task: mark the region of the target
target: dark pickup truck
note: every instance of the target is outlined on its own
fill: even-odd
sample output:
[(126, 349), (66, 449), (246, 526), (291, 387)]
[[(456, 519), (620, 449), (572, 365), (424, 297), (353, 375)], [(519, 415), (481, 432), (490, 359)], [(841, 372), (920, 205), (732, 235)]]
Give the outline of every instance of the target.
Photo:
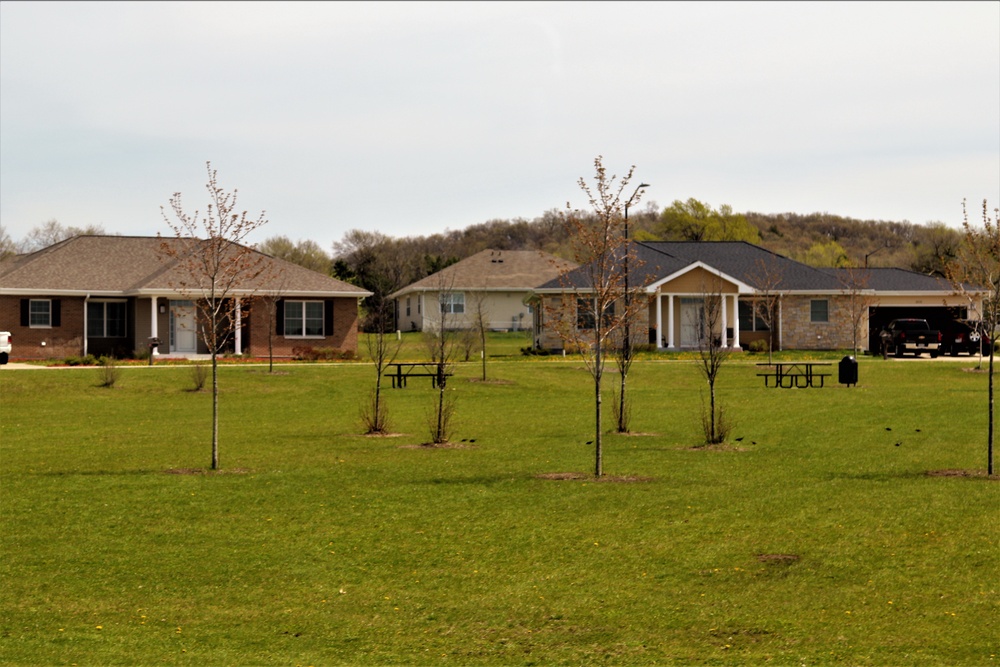
[(892, 321), (880, 335), (883, 343), (883, 355), (891, 353), (900, 358), (904, 353), (912, 353), (919, 357), (923, 352), (928, 352), (932, 358), (936, 358), (940, 353), (942, 336), (940, 331), (931, 329), (927, 321), (923, 319), (897, 319)]

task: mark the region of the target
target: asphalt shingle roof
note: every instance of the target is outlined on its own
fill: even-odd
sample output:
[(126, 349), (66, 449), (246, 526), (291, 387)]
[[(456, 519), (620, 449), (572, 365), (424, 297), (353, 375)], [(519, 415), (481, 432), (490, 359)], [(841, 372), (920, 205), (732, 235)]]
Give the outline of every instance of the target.
[(486, 249), (409, 285), (392, 294), (392, 298), (414, 291), (429, 290), (439, 290), (444, 285), (448, 289), (465, 290), (476, 290), (511, 291), (530, 290), (554, 278), (575, 265), (550, 254), (535, 250), (515, 251)]
[[(175, 291), (186, 273), (178, 260), (165, 257), (162, 251), (163, 243), (177, 241), (171, 238), (83, 235), (71, 238), (33, 253), (0, 262), (0, 293), (37, 292), (43, 290), (52, 294), (65, 293), (121, 294), (126, 295), (159, 291)], [(358, 287), (280, 259), (254, 251), (272, 270), (271, 275), (284, 275), (285, 294), (364, 297), (371, 293)], [(238, 286), (238, 291), (263, 290), (266, 286), (261, 280), (247, 281)]]

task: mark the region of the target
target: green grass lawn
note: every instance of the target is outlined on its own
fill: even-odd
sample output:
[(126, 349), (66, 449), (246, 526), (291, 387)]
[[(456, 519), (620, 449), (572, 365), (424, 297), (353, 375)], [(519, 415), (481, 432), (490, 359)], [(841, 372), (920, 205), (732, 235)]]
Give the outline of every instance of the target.
[(459, 365), (448, 390), (456, 397), (455, 448), (423, 448), (433, 393), (428, 380), (386, 392), (397, 436), (378, 439), (359, 435), (358, 407), (373, 383), (373, 369), (365, 364), (287, 365), (271, 376), (264, 367), (228, 366), (221, 368), (221, 473), (203, 473), (210, 460), (210, 394), (192, 392), (188, 367), (125, 368), (115, 389), (99, 388), (96, 368), (0, 371), (0, 664), (11, 665), (470, 665), (699, 664), (979, 665), (1000, 663), (1000, 484), (982, 476), (928, 476), (928, 471), (985, 469), (986, 375), (967, 371), (975, 362), (860, 361), (860, 386), (791, 390), (764, 389), (750, 356), (723, 368), (720, 393), (736, 424), (729, 448), (698, 449), (703, 382), (690, 361), (637, 361), (632, 376), (635, 435), (605, 437), (605, 471), (612, 481), (544, 479), (547, 473), (587, 472), (593, 467), (593, 386), (579, 359), (518, 358), (513, 342), (509, 359), (491, 358), (489, 383), (478, 382), (478, 364)]

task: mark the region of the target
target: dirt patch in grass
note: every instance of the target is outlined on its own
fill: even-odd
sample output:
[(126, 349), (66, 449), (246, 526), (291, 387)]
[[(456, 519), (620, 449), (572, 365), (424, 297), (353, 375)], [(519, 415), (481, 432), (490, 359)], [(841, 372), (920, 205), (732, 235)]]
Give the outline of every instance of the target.
[(597, 477), (591, 474), (572, 472), (562, 472), (558, 473), (546, 473), (535, 475), (537, 479), (560, 481), (588, 481), (604, 483), (642, 483), (654, 481), (654, 478), (648, 477), (628, 475), (604, 475)]
[(1000, 481), (1000, 475), (989, 476), (985, 471), (979, 470), (945, 469), (937, 470), (927, 471), (926, 475), (932, 477), (967, 477), (982, 478), (993, 481)]
[(509, 380), (491, 379), (484, 380), (476, 378), (470, 378), (467, 382), (474, 383), (490, 385), (514, 385), (515, 383)]
[(244, 468), (231, 468), (216, 470), (215, 471), (198, 468), (176, 468), (164, 470), (164, 474), (183, 475), (212, 475), (235, 474), (248, 474), (251, 470)]
[(721, 444), (705, 445), (698, 445), (685, 448), (688, 451), (728, 452), (741, 452), (748, 451), (746, 447), (725, 443)]
[(447, 442), (443, 443), (424, 443), (413, 445), (401, 445), (400, 448), (405, 449), (471, 449), (475, 448), (475, 445), (464, 442)]
[(373, 433), (367, 433), (363, 434), (364, 437), (379, 438), (395, 438), (400, 437), (406, 434), (401, 433), (390, 432), (377, 432)]
[(762, 563), (769, 563), (789, 565), (800, 560), (800, 556), (793, 554), (776, 553), (774, 554), (757, 554), (756, 559)]

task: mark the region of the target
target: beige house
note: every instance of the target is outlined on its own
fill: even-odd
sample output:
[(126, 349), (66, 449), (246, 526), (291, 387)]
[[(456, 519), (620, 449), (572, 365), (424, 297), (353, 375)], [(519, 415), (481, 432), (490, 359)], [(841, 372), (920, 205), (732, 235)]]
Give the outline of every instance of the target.
[(441, 329), (473, 329), (481, 316), (489, 330), (504, 331), (532, 330), (534, 326), (534, 309), (525, 303), (534, 288), (555, 278), (576, 265), (541, 251), (515, 251), (486, 249), (389, 295), (395, 302), (397, 328), (403, 331), (435, 331)]
[[(162, 254), (163, 238), (85, 235), (69, 239), (32, 253), (0, 261), (0, 329), (12, 332), (15, 346), (11, 357), (27, 359), (57, 358), (90, 354), (126, 357), (149, 349), (152, 337), (158, 339), (154, 355), (192, 355), (206, 352), (196, 300), (198, 296), (179, 287), (191, 279), (180, 262)], [(306, 347), (356, 352), (360, 300), (371, 292), (282, 260), (254, 252), (266, 269), (260, 278), (238, 282), (229, 294), (241, 301), (227, 346), (232, 353), (267, 357), (271, 338), (275, 357), (290, 357)]]
[[(910, 317), (927, 319), (935, 329), (955, 318), (979, 319), (981, 296), (972, 300), (958, 293), (946, 280), (895, 268), (876, 268), (860, 270), (823, 269), (807, 266), (746, 242), (635, 242), (631, 283), (644, 300), (644, 309), (632, 329), (634, 340), (665, 350), (697, 349), (705, 326), (705, 298), (714, 298), (720, 307), (715, 335), (725, 347), (741, 349), (755, 340), (767, 340), (773, 349), (852, 349), (855, 319), (860, 350), (878, 349), (878, 332), (892, 319)], [(581, 329), (587, 320), (574, 313), (574, 305), (585, 308), (589, 287), (586, 271), (581, 268), (537, 288), (534, 297), (542, 314), (536, 321), (535, 346), (544, 349), (565, 349), (567, 325)], [(754, 304), (773, 294), (772, 327), (755, 313)]]

